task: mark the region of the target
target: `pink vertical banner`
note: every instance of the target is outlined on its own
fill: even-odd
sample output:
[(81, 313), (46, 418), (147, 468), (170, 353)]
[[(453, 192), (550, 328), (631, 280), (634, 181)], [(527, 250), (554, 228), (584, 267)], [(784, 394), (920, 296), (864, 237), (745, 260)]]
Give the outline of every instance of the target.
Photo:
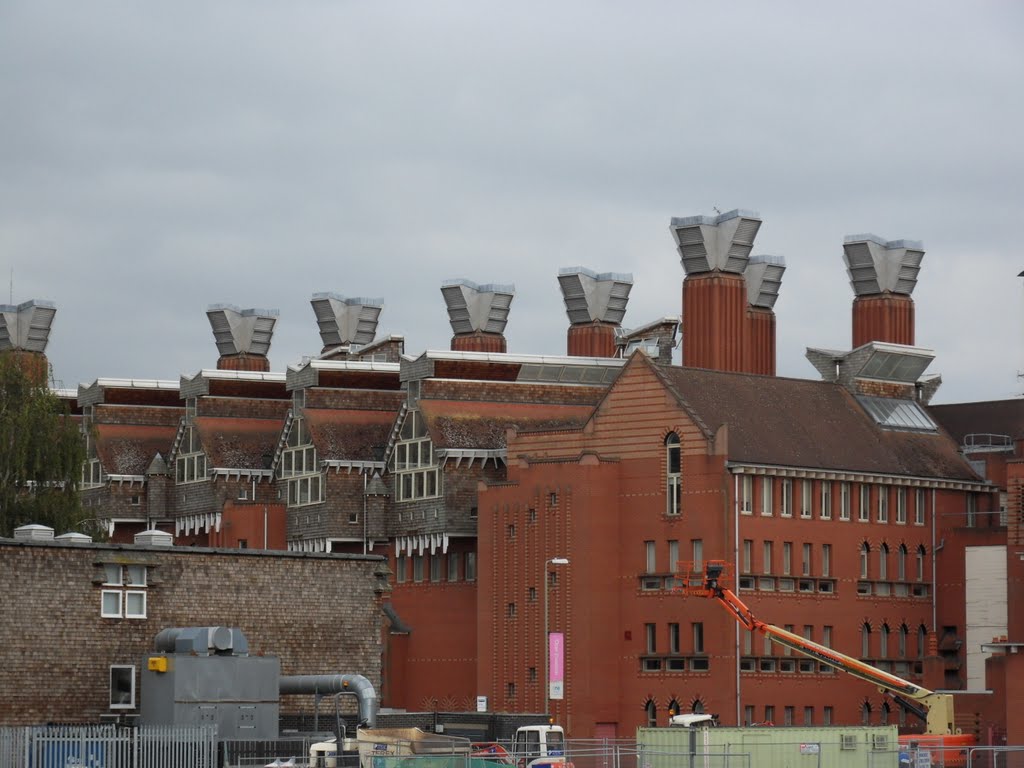
[(565, 650), (565, 640), (564, 633), (556, 632), (551, 632), (548, 637), (549, 669), (549, 699), (564, 699)]

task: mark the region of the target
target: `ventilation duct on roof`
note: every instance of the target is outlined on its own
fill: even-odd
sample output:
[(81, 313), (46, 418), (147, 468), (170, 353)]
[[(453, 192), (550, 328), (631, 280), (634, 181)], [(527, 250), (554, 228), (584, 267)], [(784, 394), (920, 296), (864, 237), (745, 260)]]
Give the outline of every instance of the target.
[(762, 221), (756, 212), (737, 209), (715, 216), (695, 216), (682, 218), (672, 217), (670, 224), (670, 230), (675, 240), (684, 270), (687, 275), (718, 271), (742, 274), (746, 267), (753, 244)]
[(597, 273), (581, 266), (560, 269), (558, 278), (569, 320), (573, 324), (600, 322), (620, 325), (624, 317), (633, 280), (632, 274), (616, 273)]
[(752, 306), (772, 309), (777, 300), (782, 280), (786, 268), (784, 256), (757, 255), (750, 258), (744, 273), (747, 288), (748, 302)]
[(887, 241), (873, 233), (845, 236), (843, 245), (844, 257), (852, 289), (857, 297), (888, 292), (910, 296), (916, 286), (917, 278), (924, 255), (922, 242), (907, 240)]
[[(278, 314), (278, 310), (252, 309), (241, 309), (231, 305), (219, 304), (210, 306), (207, 313), (221, 358), (217, 367), (239, 367), (235, 365), (222, 365), (226, 358), (245, 358), (250, 356), (265, 359), (268, 354)], [(258, 369), (266, 369), (265, 365)]]
[(56, 311), (56, 306), (50, 302), (38, 300), (31, 300), (18, 305), (0, 305), (0, 351), (12, 350), (20, 350), (40, 353), (45, 352), (51, 327)]
[(481, 332), (500, 335), (504, 333), (515, 290), (514, 285), (491, 284), (479, 285), (467, 280), (458, 279), (446, 281), (442, 284), (441, 291), (445, 300), (451, 326), (456, 336)]
[(325, 349), (333, 347), (354, 345), (363, 346), (371, 343), (376, 335), (379, 316), (384, 306), (383, 299), (359, 298), (349, 298), (333, 293), (314, 293), (311, 299), (311, 304), (317, 319), (320, 335)]

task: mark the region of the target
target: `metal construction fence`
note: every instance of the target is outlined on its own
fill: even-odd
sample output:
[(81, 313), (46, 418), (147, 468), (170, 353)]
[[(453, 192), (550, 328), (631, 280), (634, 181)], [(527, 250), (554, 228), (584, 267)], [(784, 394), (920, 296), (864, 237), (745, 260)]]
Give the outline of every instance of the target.
[(0, 727), (0, 768), (217, 768), (216, 726), (152, 726), (128, 727), (113, 725), (90, 725), (84, 726), (59, 725), (55, 726)]

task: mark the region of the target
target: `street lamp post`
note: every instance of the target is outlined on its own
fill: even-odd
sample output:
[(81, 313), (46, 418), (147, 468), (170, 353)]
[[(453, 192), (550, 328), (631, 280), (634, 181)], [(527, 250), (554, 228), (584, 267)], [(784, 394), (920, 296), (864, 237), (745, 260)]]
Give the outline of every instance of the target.
[(543, 574), (544, 586), (544, 629), (542, 651), (544, 658), (543, 696), (542, 701), (545, 715), (548, 713), (548, 705), (550, 693), (550, 649), (549, 626), (549, 565), (556, 566), (569, 565), (569, 560), (564, 557), (555, 557), (545, 561)]

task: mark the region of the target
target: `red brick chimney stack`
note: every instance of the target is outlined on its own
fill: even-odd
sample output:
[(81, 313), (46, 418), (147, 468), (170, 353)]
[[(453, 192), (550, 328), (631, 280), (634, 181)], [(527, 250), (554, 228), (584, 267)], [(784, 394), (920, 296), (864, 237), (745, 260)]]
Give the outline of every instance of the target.
[(217, 364), (219, 370), (266, 372), (270, 370), (269, 360), (267, 356), (278, 314), (278, 310), (252, 309), (240, 309), (232, 305), (220, 304), (209, 306), (207, 313), (220, 355)]
[(854, 349), (872, 341), (886, 342), (910, 346), (915, 346), (915, 309), (912, 295), (924, 255), (923, 245), (918, 241), (902, 240), (886, 241), (874, 234), (848, 235), (844, 240), (844, 259), (855, 296), (852, 309), (852, 343)]
[(785, 262), (783, 256), (754, 255), (750, 258), (744, 273), (748, 301), (744, 340), (743, 370), (750, 373), (774, 376), (776, 372), (776, 318), (773, 308), (777, 299), (785, 269)]
[(515, 291), (514, 285), (503, 285), (493, 284), (479, 285), (467, 280), (457, 279), (446, 281), (441, 287), (454, 335), (451, 341), (451, 350), (458, 351), (503, 353), (508, 350), (504, 332)]
[(670, 225), (686, 276), (683, 283), (682, 342), (682, 361), (684, 366), (739, 372), (769, 373), (774, 371), (774, 314), (764, 319), (763, 312), (748, 313), (748, 287), (745, 278), (753, 243), (762, 222), (758, 214), (750, 211), (735, 210), (715, 216), (697, 216), (672, 219)]
[(633, 281), (632, 275), (616, 273), (598, 273), (583, 267), (570, 267), (559, 270), (558, 278), (570, 323), (567, 335), (567, 355), (572, 356), (613, 358), (617, 353), (617, 333), (621, 327)]
[(56, 306), (50, 302), (38, 300), (31, 300), (18, 305), (0, 305), (0, 354), (15, 356), (18, 365), (40, 386), (46, 386), (49, 381), (49, 365), (45, 352), (51, 327), (56, 311)]

